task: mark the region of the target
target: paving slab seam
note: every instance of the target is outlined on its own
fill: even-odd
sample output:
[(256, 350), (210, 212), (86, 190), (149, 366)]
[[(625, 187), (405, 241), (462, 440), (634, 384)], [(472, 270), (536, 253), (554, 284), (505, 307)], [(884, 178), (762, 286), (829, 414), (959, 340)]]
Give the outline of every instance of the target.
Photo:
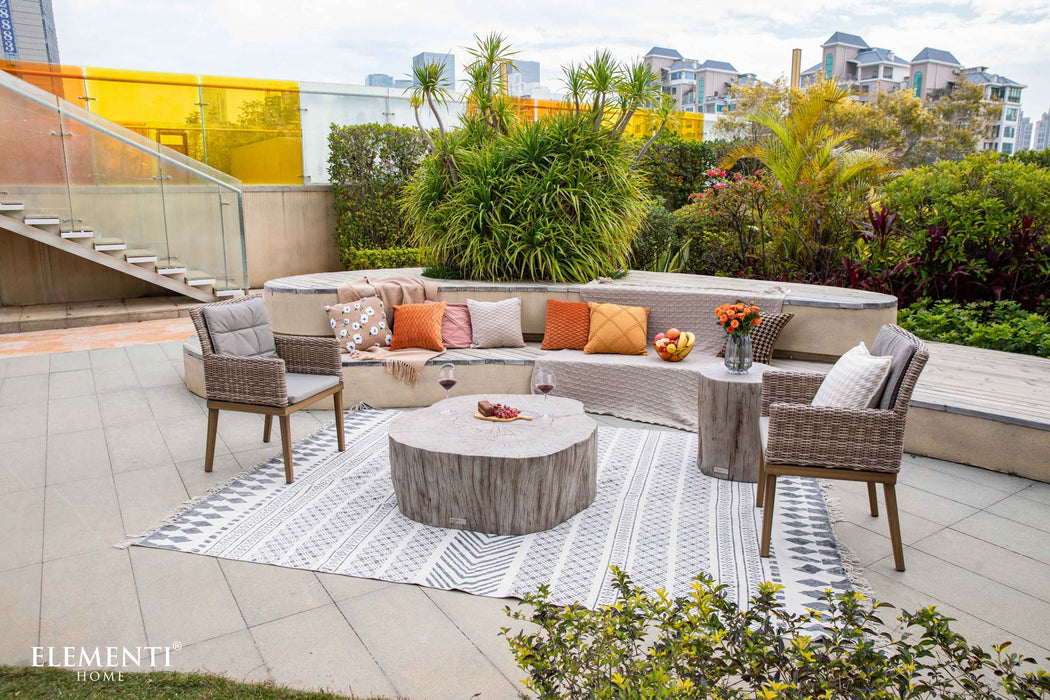
[(331, 600), (336, 610), (346, 623), (354, 636), (366, 651), (384, 678), (394, 690), (397, 698), (407, 697), (399, 690), (397, 685), (384, 667), (350, 621), (341, 607), (334, 599), (331, 594), (322, 584), (322, 588)]

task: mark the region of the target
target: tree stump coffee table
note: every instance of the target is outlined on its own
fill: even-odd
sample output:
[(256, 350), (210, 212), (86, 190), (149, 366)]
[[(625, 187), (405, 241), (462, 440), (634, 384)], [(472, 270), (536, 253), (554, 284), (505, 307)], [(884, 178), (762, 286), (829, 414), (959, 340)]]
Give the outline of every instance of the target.
[(736, 481), (757, 482), (759, 463), (762, 447), (760, 430), (762, 374), (771, 368), (768, 364), (754, 363), (747, 374), (737, 375), (729, 373), (720, 361), (700, 367), (698, 462), (701, 472), (709, 476)]
[[(504, 535), (521, 535), (553, 528), (590, 505), (596, 497), (597, 481), (596, 423), (584, 413), (582, 402), (550, 396), (545, 409), (542, 395), (477, 395), (456, 397), (416, 411), (408, 412), (391, 423), (389, 430), (389, 456), (391, 476), (400, 511), (413, 520), (430, 525)], [(516, 407), (534, 419), (492, 423), (474, 418), (478, 401), (484, 399)], [(446, 408), (452, 409), (452, 415), (441, 415)], [(545, 411), (551, 418), (540, 418)]]

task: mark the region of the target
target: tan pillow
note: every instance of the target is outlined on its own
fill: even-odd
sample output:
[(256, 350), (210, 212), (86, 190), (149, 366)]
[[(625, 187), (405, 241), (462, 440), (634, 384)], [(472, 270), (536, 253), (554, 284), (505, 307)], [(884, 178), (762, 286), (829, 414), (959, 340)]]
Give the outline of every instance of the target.
[(349, 302), (324, 307), (330, 318), (329, 324), (339, 344), (342, 352), (364, 351), (373, 346), (386, 347), (391, 345), (392, 335), (387, 323), (387, 317), (383, 302), (378, 297), (372, 296)]
[(606, 354), (647, 355), (647, 321), (650, 309), (646, 307), (624, 306), (613, 304), (589, 302), (590, 318), (588, 340), (583, 352), (590, 354)]

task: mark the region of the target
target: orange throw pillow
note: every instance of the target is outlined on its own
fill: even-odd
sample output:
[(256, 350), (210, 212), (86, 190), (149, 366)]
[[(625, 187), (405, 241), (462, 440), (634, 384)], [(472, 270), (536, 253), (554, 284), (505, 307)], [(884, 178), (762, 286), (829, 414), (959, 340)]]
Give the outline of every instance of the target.
[(588, 302), (590, 314), (589, 337), (583, 352), (590, 354), (599, 354), (647, 355), (647, 321), (650, 309), (646, 307), (624, 306), (613, 304)]
[(445, 350), (442, 340), (441, 331), (446, 302), (394, 305), (394, 321), (393, 336), (390, 349), (395, 350), (410, 348), (419, 348), (441, 352)]
[(583, 350), (589, 339), (590, 317), (590, 311), (587, 303), (579, 302), (564, 302), (552, 299), (547, 301), (545, 329), (541, 350), (555, 350), (566, 349)]

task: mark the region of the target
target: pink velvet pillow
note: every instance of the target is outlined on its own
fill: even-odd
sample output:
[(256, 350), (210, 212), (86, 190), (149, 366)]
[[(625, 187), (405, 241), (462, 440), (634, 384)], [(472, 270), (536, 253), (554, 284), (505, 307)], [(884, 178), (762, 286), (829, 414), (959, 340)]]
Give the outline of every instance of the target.
[[(472, 342), (472, 329), (468, 307), (466, 303), (447, 303), (443, 317), (441, 330), (442, 342), (446, 349), (469, 348)], [(429, 300), (424, 303), (435, 303)]]

